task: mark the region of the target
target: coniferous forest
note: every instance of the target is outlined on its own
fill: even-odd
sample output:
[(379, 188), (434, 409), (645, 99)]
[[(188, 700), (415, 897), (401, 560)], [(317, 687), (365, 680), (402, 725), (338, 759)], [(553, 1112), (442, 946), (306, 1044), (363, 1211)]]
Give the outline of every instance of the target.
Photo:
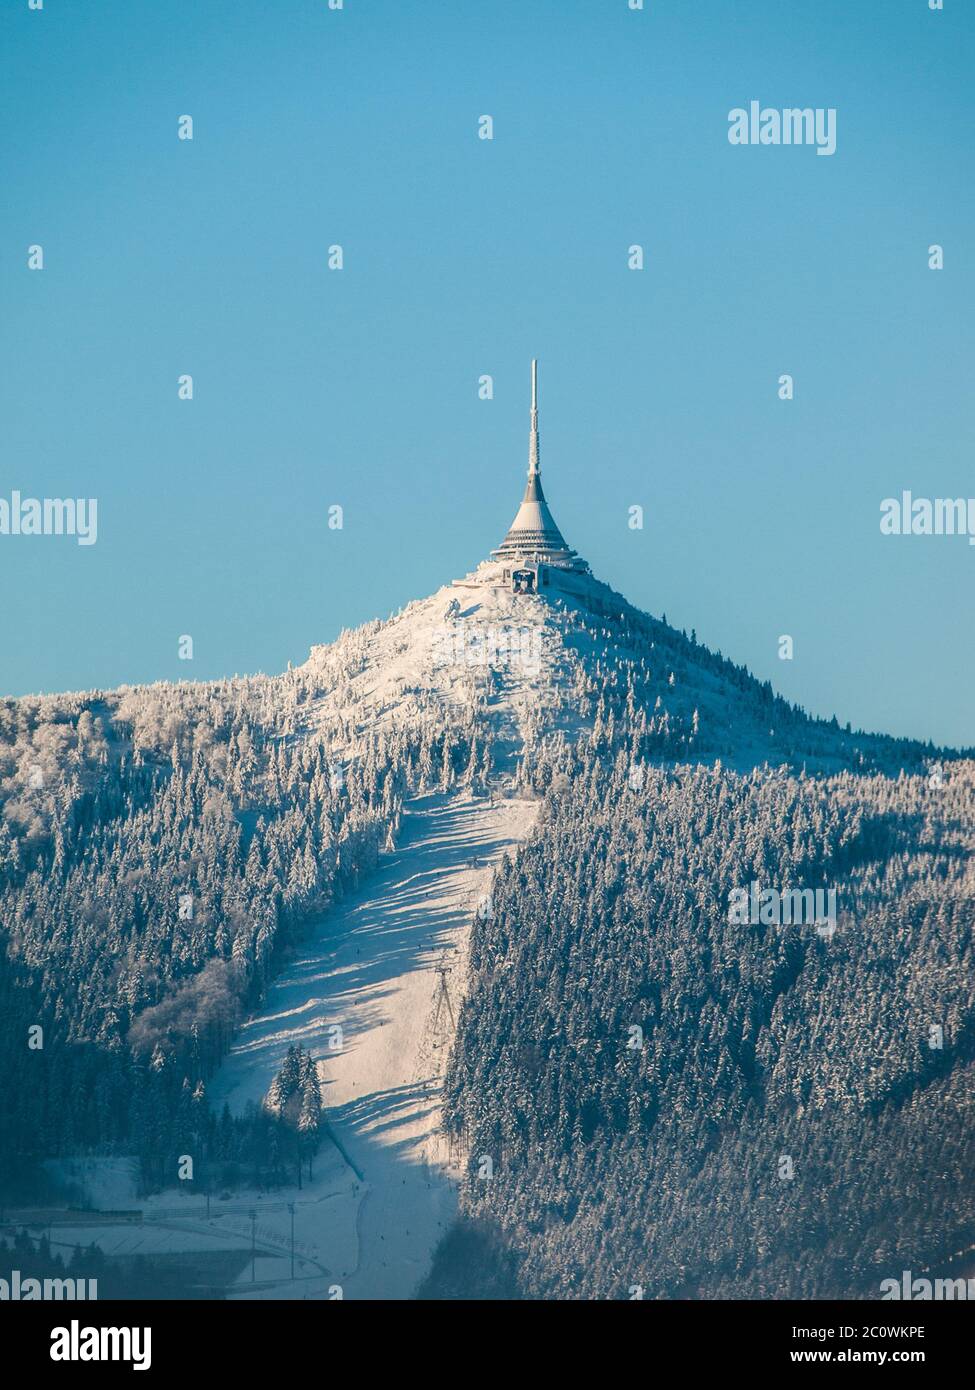
[(80, 1153), (136, 1153), (147, 1190), (174, 1182), (178, 1154), (193, 1154), (198, 1183), (284, 1180), (295, 1168), (274, 1102), (241, 1116), (213, 1112), (206, 1099), (206, 1080), (223, 1056), (244, 1013), (260, 1000), (270, 979), (312, 915), (321, 914), (374, 867), (380, 851), (395, 838), (404, 795), (476, 771), (485, 741), (474, 723), (459, 728), (428, 712), (418, 727), (358, 741), (356, 758), (347, 765), (335, 750), (348, 745), (354, 731), (344, 723), (309, 730), (305, 714), (309, 683), (297, 673), (285, 677), (0, 702), (0, 1065), (8, 1081), (0, 1090), (0, 1179), (5, 1197), (38, 1195), (43, 1159)]
[[(362, 662), (355, 633), (335, 653), (286, 676), (5, 701), (0, 708), (0, 1062), (11, 1082), (0, 1091), (0, 1168), (6, 1200), (38, 1198), (46, 1159), (88, 1153), (137, 1154), (145, 1192), (174, 1184), (178, 1155), (193, 1153), (201, 1185), (301, 1183), (312, 1176), (323, 1100), (310, 1056), (293, 1047), (263, 1104), (236, 1115), (210, 1107), (206, 1082), (301, 936), (394, 847), (405, 800), (428, 789), (535, 798), (540, 808), (534, 834), (496, 873), (489, 910), (472, 921), (470, 981), (446, 1075), (444, 1126), (465, 1168), (460, 1211), (420, 1292), (424, 1298), (869, 1298), (892, 1271), (933, 1267), (970, 1243), (975, 1206), (972, 812), (975, 771), (971, 760), (915, 743), (857, 733), (788, 705), (747, 673), (664, 623), (612, 604), (551, 610), (561, 665), (546, 666), (547, 698), (527, 707), (514, 760), (490, 713), (499, 677), (485, 670), (462, 710), (419, 693), (404, 719), (358, 723), (354, 710), (324, 719), (315, 697), (342, 688)], [(731, 921), (730, 890), (752, 883), (836, 892), (836, 930)]]
[[(971, 761), (926, 764), (906, 745), (883, 772), (808, 774), (801, 764), (733, 771), (720, 765), (649, 764), (643, 712), (623, 693), (601, 705), (592, 737), (543, 740), (521, 774), (546, 800), (538, 837), (498, 877), (491, 915), (473, 922), (472, 979), (448, 1078), (445, 1123), (469, 1161), (461, 1220), (442, 1245), (424, 1297), (618, 1298), (878, 1298), (880, 1280), (901, 1269), (937, 1268), (971, 1243), (975, 1208), (975, 1087), (973, 805), (975, 770)], [(835, 933), (807, 925), (740, 925), (729, 922), (728, 890), (755, 882), (835, 888), (839, 909)]]

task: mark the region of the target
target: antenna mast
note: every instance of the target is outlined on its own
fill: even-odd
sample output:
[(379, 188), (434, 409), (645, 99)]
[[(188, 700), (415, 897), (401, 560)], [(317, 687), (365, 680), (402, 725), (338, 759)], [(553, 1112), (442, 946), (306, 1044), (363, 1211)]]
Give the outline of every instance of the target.
[(531, 477), (539, 473), (539, 445), (537, 395), (537, 359), (533, 359), (531, 365), (531, 406), (529, 463), (528, 476)]

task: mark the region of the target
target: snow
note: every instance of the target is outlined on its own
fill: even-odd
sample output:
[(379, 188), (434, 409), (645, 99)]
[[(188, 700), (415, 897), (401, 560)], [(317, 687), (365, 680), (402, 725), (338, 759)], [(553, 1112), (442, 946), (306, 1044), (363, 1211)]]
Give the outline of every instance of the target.
[[(362, 730), (421, 717), (430, 702), (459, 710), (484, 696), (497, 740), (498, 794), (478, 798), (465, 790), (421, 796), (406, 804), (397, 844), (360, 889), (311, 926), (304, 946), (270, 988), (263, 1009), (245, 1024), (225, 1062), (207, 1088), (212, 1104), (238, 1111), (249, 1101), (262, 1099), (290, 1044), (299, 1043), (316, 1055), (330, 1130), (349, 1163), (297, 1207), (296, 1232), (316, 1251), (345, 1298), (406, 1299), (413, 1295), (456, 1208), (456, 1170), (440, 1131), (440, 1086), (467, 975), (467, 946), (471, 922), (489, 896), (493, 868), (530, 833), (538, 805), (512, 796), (511, 773), (522, 744), (521, 725), (552, 684), (568, 680), (569, 663), (547, 599), (516, 597), (500, 584), (499, 567), (485, 564), (460, 584), (447, 586), (387, 621), (372, 623), (313, 651), (302, 672), (316, 691), (307, 716), (309, 732), (351, 719)], [(254, 1291), (256, 1297), (295, 1296), (285, 1287)], [(494, 668), (489, 690), (485, 685), (486, 657)], [(338, 1154), (325, 1137), (322, 1151)], [(449, 1002), (439, 999), (444, 978)]]
[[(317, 1057), (331, 1135), (324, 1135), (311, 1182), (265, 1194), (234, 1189), (226, 1202), (172, 1189), (139, 1200), (133, 1159), (93, 1158), (60, 1161), (53, 1176), (70, 1183), (101, 1211), (140, 1210), (142, 1223), (129, 1224), (78, 1213), (49, 1226), (55, 1248), (97, 1242), (110, 1256), (235, 1250), (245, 1255), (231, 1298), (409, 1299), (428, 1271), (433, 1251), (455, 1212), (457, 1172), (439, 1129), (441, 1081), (466, 980), (468, 932), (476, 912), (485, 910), (494, 867), (530, 833), (538, 804), (514, 798), (478, 798), (461, 791), (419, 797), (405, 807), (399, 843), (355, 894), (311, 925), (303, 948), (271, 986), (263, 1009), (246, 1023), (207, 1091), (212, 1104), (237, 1111), (264, 1096), (290, 1044), (299, 1043)], [(290, 1280), (290, 1202), (295, 1204), (296, 1279)], [(449, 1007), (438, 1002), (439, 966), (445, 966)], [(331, 1046), (336, 1025), (343, 1031), (341, 1048)], [(257, 1258), (250, 1264), (252, 1227)]]
[[(236, 1190), (223, 1202), (172, 1189), (140, 1201), (135, 1195), (135, 1170), (131, 1159), (89, 1159), (59, 1176), (70, 1177), (92, 1205), (105, 1211), (138, 1208), (144, 1220), (133, 1225), (76, 1216), (50, 1233), (65, 1244), (97, 1240), (109, 1253), (247, 1252), (231, 1297), (406, 1299), (414, 1294), (455, 1211), (457, 1171), (439, 1128), (441, 1082), (465, 985), (470, 924), (489, 898), (493, 870), (531, 831), (538, 804), (516, 797), (512, 775), (527, 722), (552, 705), (569, 684), (578, 655), (565, 641), (574, 608), (585, 606), (587, 584), (603, 599), (612, 592), (596, 581), (574, 576), (571, 590), (516, 597), (502, 581), (500, 566), (489, 563), (384, 622), (373, 622), (313, 651), (306, 665), (279, 678), (305, 686), (304, 735), (333, 738), (338, 725), (357, 731), (342, 756), (356, 757), (356, 737), (393, 722), (415, 723), (437, 707), (461, 713), (475, 703), (492, 723), (495, 739), (495, 793), (478, 798), (465, 788), (418, 797), (405, 805), (397, 843), (355, 893), (310, 925), (302, 946), (270, 987), (262, 1009), (245, 1023), (207, 1090), (212, 1105), (236, 1110), (263, 1098), (290, 1044), (299, 1043), (317, 1058), (328, 1124), (311, 1182), (266, 1194)], [(290, 1280), (290, 1202), (295, 1207), (296, 1279)]]
[[(418, 717), (434, 700), (439, 706), (459, 710), (469, 704), (477, 687), (482, 692), (488, 664), (494, 670), (490, 708), (498, 736), (514, 735), (527, 710), (552, 688), (568, 682), (576, 655), (566, 647), (560, 614), (585, 605), (574, 592), (516, 597), (501, 580), (501, 567), (487, 562), (463, 580), (445, 586), (427, 599), (417, 600), (385, 622), (374, 622), (342, 635), (331, 645), (314, 647), (308, 661), (293, 674), (311, 680), (318, 689), (309, 722), (325, 724), (337, 716), (359, 720), (366, 729)], [(577, 576), (557, 581), (606, 597), (613, 592), (597, 581)]]
[[(58, 1173), (100, 1211), (139, 1210), (141, 1223), (75, 1215), (51, 1229), (52, 1239), (67, 1244), (97, 1242), (109, 1253), (246, 1252), (231, 1297), (405, 1299), (412, 1297), (455, 1210), (457, 1172), (440, 1131), (441, 1082), (466, 981), (470, 924), (490, 892), (493, 869), (529, 835), (538, 805), (515, 796), (512, 776), (526, 718), (549, 700), (552, 685), (568, 680), (571, 661), (548, 599), (514, 596), (500, 582), (500, 568), (487, 563), (462, 581), (410, 606), (388, 621), (371, 623), (313, 651), (306, 665), (279, 678), (305, 685), (304, 735), (333, 737), (338, 721), (365, 734), (386, 723), (422, 720), (433, 706), (461, 711), (477, 702), (497, 736), (494, 794), (480, 797), (463, 788), (418, 797), (405, 804), (397, 843), (353, 894), (309, 926), (303, 944), (270, 987), (263, 1008), (243, 1025), (224, 1063), (206, 1088), (218, 1111), (226, 1100), (233, 1112), (262, 1099), (292, 1042), (311, 1050), (318, 1063), (328, 1124), (310, 1182), (268, 1194), (234, 1190), (224, 1202), (173, 1188), (144, 1200), (136, 1197), (134, 1161), (99, 1157), (70, 1163)], [(295, 1207), (296, 1279), (290, 1281), (290, 1202)], [(343, 756), (356, 756), (354, 739)]]
[[(53, 1249), (67, 1255), (74, 1246), (96, 1243), (108, 1257), (196, 1255), (236, 1251), (242, 1269), (236, 1282), (241, 1296), (298, 1298), (335, 1296), (336, 1282), (330, 1261), (355, 1264), (358, 1248), (356, 1225), (360, 1186), (336, 1150), (325, 1148), (316, 1163), (314, 1179), (299, 1192), (282, 1189), (271, 1194), (235, 1189), (225, 1201), (174, 1188), (141, 1199), (136, 1195), (137, 1167), (134, 1159), (103, 1157), (56, 1161), (47, 1165), (55, 1178), (75, 1183), (96, 1211), (37, 1213), (37, 1220), (21, 1220), (36, 1233), (47, 1230)], [(291, 1239), (289, 1201), (295, 1204), (295, 1281), (290, 1280)], [(255, 1256), (251, 1262), (252, 1234)]]
[[(415, 798), (405, 805), (398, 840), (356, 892), (309, 924), (302, 944), (273, 983), (259, 1012), (245, 1023), (206, 1092), (218, 1111), (226, 1101), (234, 1111), (263, 1098), (290, 1045), (299, 1043), (317, 1059), (328, 1127), (310, 1181), (268, 1194), (236, 1189), (223, 1201), (173, 1189), (139, 1200), (134, 1160), (122, 1158), (59, 1160), (55, 1174), (104, 1213), (138, 1208), (142, 1222), (64, 1214), (50, 1230), (56, 1246), (97, 1241), (108, 1254), (233, 1251), (241, 1256), (232, 1298), (412, 1298), (456, 1209), (457, 1169), (440, 1133), (441, 1082), (466, 981), (469, 926), (490, 892), (493, 871), (532, 831), (538, 804), (516, 797), (513, 772), (529, 723), (578, 728), (584, 721), (566, 697), (579, 665), (608, 657), (593, 635), (594, 615), (623, 612), (627, 602), (592, 577), (553, 575), (549, 591), (516, 597), (502, 581), (502, 567), (487, 561), (470, 575), (409, 606), (387, 621), (368, 624), (312, 651), (307, 663), (276, 679), (300, 701), (300, 737), (344, 738), (341, 757), (356, 758), (358, 740), (383, 726), (420, 721), (443, 708), (463, 717), (474, 705), (494, 726), (494, 793), (488, 798), (462, 788)], [(702, 668), (672, 697), (722, 725), (737, 696), (721, 675)], [(742, 771), (767, 756), (768, 746), (760, 741), (738, 750)], [(295, 1279), (291, 1279), (291, 1203), (294, 1207)], [(573, 617), (588, 608), (586, 624)]]
[[(263, 1096), (289, 1045), (298, 1042), (317, 1057), (329, 1122), (354, 1167), (344, 1187), (331, 1189), (327, 1214), (303, 1204), (296, 1226), (306, 1241), (319, 1246), (346, 1298), (409, 1299), (429, 1267), (430, 1257), (455, 1208), (454, 1170), (439, 1130), (440, 1081), (453, 1032), (447, 1005), (437, 1006), (440, 963), (448, 965), (447, 990), (454, 1019), (462, 997), (470, 922), (489, 891), (493, 866), (527, 834), (535, 815), (535, 803), (506, 799), (486, 800), (459, 793), (418, 798), (405, 812), (400, 843), (360, 891), (315, 924), (305, 948), (269, 990), (265, 1008), (247, 1023), (208, 1091), (218, 1109), (226, 1100), (234, 1111)], [(332, 1228), (354, 1219), (357, 1233), (354, 1249), (346, 1243), (341, 1254), (331, 1246)], [(341, 1048), (333, 1048), (335, 1027), (342, 1029)]]

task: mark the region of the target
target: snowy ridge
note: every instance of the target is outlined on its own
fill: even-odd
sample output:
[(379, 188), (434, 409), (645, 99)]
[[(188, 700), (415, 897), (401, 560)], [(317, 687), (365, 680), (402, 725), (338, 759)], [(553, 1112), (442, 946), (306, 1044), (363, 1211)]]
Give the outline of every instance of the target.
[(297, 673), (319, 692), (312, 702), (313, 720), (323, 723), (337, 715), (362, 721), (364, 726), (419, 717), (433, 704), (457, 710), (474, 708), (487, 702), (499, 732), (510, 730), (545, 690), (567, 686), (573, 662), (551, 600), (540, 596), (517, 596), (488, 582), (498, 568), (486, 563), (471, 578), (481, 582), (446, 585), (430, 597), (414, 601), (385, 622), (376, 621), (342, 634), (333, 644), (313, 648), (308, 661)]

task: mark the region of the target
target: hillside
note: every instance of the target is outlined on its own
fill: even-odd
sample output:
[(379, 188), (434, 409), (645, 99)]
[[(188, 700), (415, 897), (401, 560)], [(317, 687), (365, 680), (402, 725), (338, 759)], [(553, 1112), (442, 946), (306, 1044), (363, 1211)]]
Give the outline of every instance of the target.
[[(972, 763), (959, 764), (943, 788), (920, 776), (809, 778), (688, 768), (655, 769), (634, 789), (624, 759), (602, 763), (582, 749), (567, 761), (559, 756), (545, 822), (515, 867), (499, 876), (491, 920), (473, 924), (471, 984), (447, 1081), (447, 1129), (473, 1156), (463, 1196), (466, 1221), (444, 1246), (426, 1293), (434, 1297), (631, 1298), (769, 1298), (879, 1297), (881, 1281), (906, 1269), (943, 1271), (953, 1253), (969, 1247), (975, 1204), (975, 1063)], [(729, 921), (729, 890), (755, 881), (835, 889), (839, 906), (836, 929)]]
[[(812, 719), (730, 662), (583, 574), (539, 594), (514, 595), (491, 563), (390, 618), (344, 634), (283, 675), (4, 701), (0, 708), (1, 1058), (17, 1082), (4, 1095), (0, 1145), (7, 1198), (36, 1199), (45, 1162), (85, 1152), (136, 1154), (145, 1191), (174, 1186), (179, 1155), (196, 1156), (192, 1190), (287, 1181), (276, 1127), (259, 1106), (288, 1045), (300, 1040), (316, 1057), (330, 1131), (368, 1183), (374, 1223), (360, 1228), (359, 1289), (402, 1298), (420, 1279), (455, 1200), (447, 1190), (473, 1156), (496, 1153), (506, 1181), (465, 1180), (463, 1225), (449, 1239), (483, 1241), (526, 1296), (618, 1296), (603, 1263), (634, 1262), (623, 1229), (659, 1229), (679, 1248), (655, 1204), (667, 1173), (682, 1193), (709, 1179), (705, 1160), (726, 1133), (760, 1148), (807, 1110), (809, 1092), (863, 1121), (926, 1103), (952, 1136), (950, 1096), (967, 1096), (968, 994), (940, 965), (967, 966), (971, 768), (953, 753)], [(832, 887), (853, 930), (826, 943), (726, 931), (726, 891), (759, 871), (766, 881)], [(908, 1000), (887, 991), (885, 1009), (902, 1009), (899, 1039), (789, 1089), (781, 1048), (806, 1070), (823, 1030), (845, 1027), (841, 1009), (806, 1035), (813, 999), (876, 997), (877, 974), (916, 981)], [(361, 1278), (396, 1210), (388, 1194), (416, 1172), (439, 1185), (435, 1220), (402, 1225), (396, 1275)], [(438, 1140), (442, 1057), (432, 1057), (435, 967), (450, 953), (453, 1010), (469, 991), (448, 1078), (449, 1163)], [(759, 1278), (735, 1240), (740, 1218), (728, 1195), (725, 1244), (746, 1271), (731, 1285), (695, 1268), (689, 1283), (705, 1297)], [(627, 1068), (617, 1043), (621, 1024), (641, 1026), (654, 1064)], [(916, 1031), (925, 1018), (945, 1021), (945, 1050), (918, 1062)], [(672, 1295), (683, 1279), (658, 1260), (633, 1277)], [(705, 1209), (676, 1198), (667, 1220), (698, 1234)], [(923, 1252), (934, 1257), (967, 1211), (963, 1200)], [(429, 1292), (451, 1287), (449, 1240)], [(556, 1182), (555, 1216), (528, 1215)], [(26, 1028), (41, 1022), (45, 1046), (23, 1053)], [(644, 1144), (660, 1145), (660, 1159), (632, 1167)], [(663, 1061), (677, 1049), (696, 1059), (676, 1072)], [(347, 1049), (328, 1049), (335, 1024), (351, 1037)], [(676, 1114), (682, 1115), (681, 1167), (671, 1141)], [(613, 1203), (621, 1183), (638, 1221)], [(875, 1033), (872, 1011), (845, 1024)], [(692, 1239), (683, 1268), (705, 1259)], [(435, 1041), (445, 1056), (453, 1023)], [(851, 1163), (846, 1128), (837, 1152)], [(778, 1268), (769, 1287), (791, 1288)]]

